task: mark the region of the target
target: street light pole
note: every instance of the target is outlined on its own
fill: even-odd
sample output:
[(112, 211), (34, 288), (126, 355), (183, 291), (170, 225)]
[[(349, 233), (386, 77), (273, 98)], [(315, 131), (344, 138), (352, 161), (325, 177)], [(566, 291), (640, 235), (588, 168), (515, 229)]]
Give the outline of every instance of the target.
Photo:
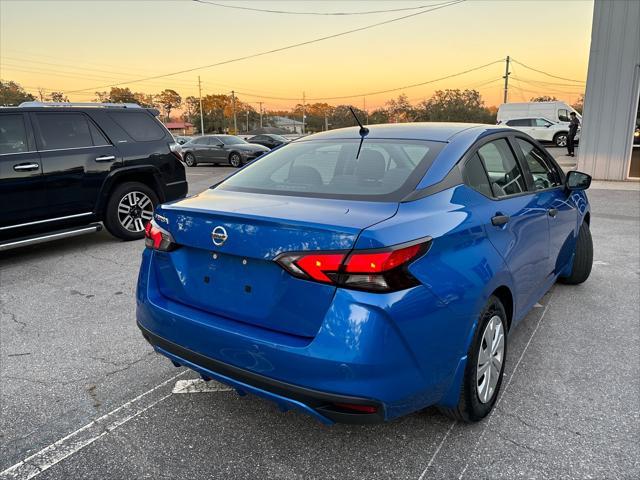
[(508, 81), (510, 73), (509, 71), (510, 57), (511, 56), (507, 56), (506, 59), (506, 63), (504, 79), (505, 80), (504, 85), (504, 96), (503, 103), (508, 103)]
[(200, 130), (201, 135), (204, 135), (204, 124), (203, 113), (202, 98), (201, 85), (200, 76), (198, 76), (199, 99), (200, 117), (200, 122), (201, 132)]
[(235, 91), (232, 90), (232, 107), (233, 113), (234, 131), (233, 135), (237, 134), (237, 123), (236, 108), (236, 104)]
[(262, 106), (263, 102), (257, 102), (259, 103), (260, 111), (260, 128), (264, 127), (263, 126), (263, 113)]
[(246, 113), (246, 132), (249, 132), (249, 111), (247, 108)]

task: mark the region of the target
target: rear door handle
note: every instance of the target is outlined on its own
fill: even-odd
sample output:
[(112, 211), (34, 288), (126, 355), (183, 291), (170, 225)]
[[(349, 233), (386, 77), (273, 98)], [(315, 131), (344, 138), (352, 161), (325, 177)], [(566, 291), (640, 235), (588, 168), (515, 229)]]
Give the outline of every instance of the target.
[(105, 156), (100, 156), (95, 158), (95, 161), (98, 162), (104, 162), (116, 160), (114, 159), (117, 158), (113, 155), (103, 155)]
[(492, 225), (497, 226), (502, 226), (509, 222), (509, 216), (500, 214), (498, 214), (491, 218), (491, 221)]
[(556, 208), (552, 208), (548, 210), (548, 215), (551, 217), (556, 217), (558, 213), (558, 210)]
[(37, 163), (24, 163), (22, 164), (18, 164), (13, 166), (14, 171), (19, 171), (17, 172), (24, 171), (31, 171), (39, 169), (39, 164)]

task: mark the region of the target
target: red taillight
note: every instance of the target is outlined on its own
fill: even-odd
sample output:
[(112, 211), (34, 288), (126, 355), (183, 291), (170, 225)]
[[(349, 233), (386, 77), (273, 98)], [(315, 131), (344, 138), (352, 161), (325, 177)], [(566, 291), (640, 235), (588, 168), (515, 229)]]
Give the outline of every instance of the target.
[(171, 251), (177, 247), (170, 233), (158, 226), (154, 220), (151, 220), (145, 227), (145, 246), (159, 251)]
[(328, 283), (332, 281), (325, 273), (334, 273), (338, 271), (341, 265), (345, 255), (341, 253), (337, 254), (315, 254), (305, 255), (296, 261), (297, 265), (307, 274), (313, 279), (319, 281)]
[(387, 271), (397, 267), (405, 263), (415, 257), (421, 248), (421, 244), (419, 244), (395, 250), (377, 253), (355, 252), (350, 255), (346, 262), (346, 271), (357, 273), (374, 273)]
[(347, 288), (379, 292), (396, 291), (414, 286), (419, 283), (407, 270), (407, 264), (428, 250), (431, 239), (426, 240), (406, 246), (398, 246), (385, 249), (353, 251), (349, 254), (344, 252), (308, 253), (288, 253), (282, 254), (275, 259), (283, 268), (296, 277), (326, 283), (330, 283)]

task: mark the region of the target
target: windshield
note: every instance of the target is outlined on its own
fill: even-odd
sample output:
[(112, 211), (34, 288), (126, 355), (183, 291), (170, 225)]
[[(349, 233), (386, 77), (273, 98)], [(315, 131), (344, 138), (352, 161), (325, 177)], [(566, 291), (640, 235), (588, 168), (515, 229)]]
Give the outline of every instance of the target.
[(281, 136), (276, 134), (272, 134), (271, 137), (271, 138), (281, 142), (287, 142), (287, 139)]
[(358, 159), (356, 160), (359, 140), (313, 140), (290, 143), (254, 162), (220, 184), (216, 188), (227, 190), (284, 195), (364, 200), (399, 201), (414, 189), (444, 144), (437, 142), (422, 141), (365, 139)]
[(238, 137), (230, 135), (229, 136), (225, 135), (220, 135), (216, 137), (226, 145), (244, 144), (248, 142)]

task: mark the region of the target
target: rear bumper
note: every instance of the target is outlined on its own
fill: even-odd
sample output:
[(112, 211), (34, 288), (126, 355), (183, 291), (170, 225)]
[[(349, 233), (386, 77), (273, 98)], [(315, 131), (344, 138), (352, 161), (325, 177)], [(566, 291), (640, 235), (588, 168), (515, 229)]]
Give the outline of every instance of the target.
[[(154, 252), (146, 249), (143, 254), (137, 293), (137, 321), (146, 338), (159, 353), (206, 376), (231, 385), (238, 389), (269, 398), (279, 404), (305, 411), (325, 422), (365, 423), (391, 419), (437, 403), (445, 397), (455, 379), (460, 360), (466, 350), (465, 337), (455, 315), (423, 286), (404, 291), (375, 295), (338, 289), (319, 330), (313, 338), (293, 336), (220, 316), (172, 300), (160, 294), (153, 260)], [(345, 414), (330, 406), (337, 403), (378, 406), (377, 414)]]
[[(187, 349), (154, 334), (137, 323), (142, 332), (143, 336), (154, 348), (157, 352), (167, 357), (175, 363), (190, 368), (204, 376), (217, 380), (233, 387), (241, 394), (248, 392), (275, 402), (283, 410), (295, 409), (311, 415), (323, 423), (329, 425), (335, 422), (361, 424), (378, 423), (384, 421), (384, 410), (381, 403), (372, 400), (349, 396), (337, 395), (294, 385), (248, 371), (205, 356)], [(337, 409), (332, 405), (341, 404), (372, 406), (377, 407), (377, 412), (372, 414), (350, 413)]]

